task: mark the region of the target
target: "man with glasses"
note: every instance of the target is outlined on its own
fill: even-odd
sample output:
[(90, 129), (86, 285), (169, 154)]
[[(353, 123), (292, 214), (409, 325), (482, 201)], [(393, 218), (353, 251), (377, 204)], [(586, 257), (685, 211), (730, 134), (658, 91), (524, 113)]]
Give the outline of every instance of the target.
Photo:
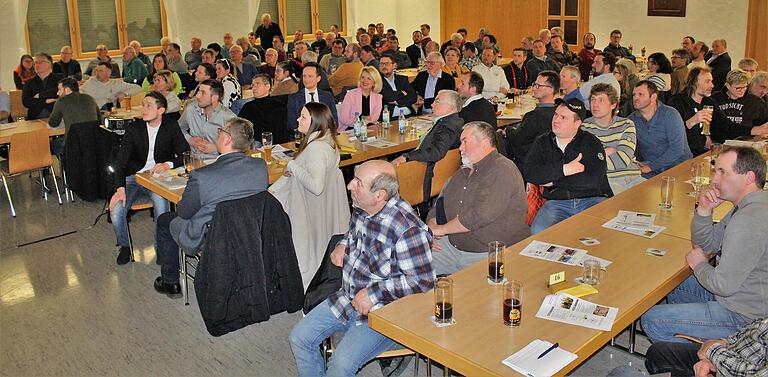
[(145, 66), (145, 67), (149, 73), (150, 70), (152, 65), (150, 58), (145, 54), (141, 51), (141, 43), (136, 40), (134, 40), (129, 43), (129, 46), (133, 48), (135, 52), (136, 56)]
[(53, 73), (53, 65), (52, 58), (47, 53), (36, 53), (33, 59), (36, 76), (25, 83), (22, 89), (22, 103), (28, 110), (27, 119), (47, 118), (51, 113), (58, 97), (57, 93), (58, 89), (57, 85), (60, 80), (64, 78), (64, 75), (59, 73)]
[[(617, 58), (628, 57), (632, 55), (629, 49), (625, 47), (620, 45), (622, 37), (622, 32), (617, 29), (610, 32), (610, 43), (603, 50), (603, 52), (607, 52), (613, 54)], [(632, 47), (630, 44), (630, 48)]]
[(417, 94), (416, 106), (420, 106), (420, 113), (428, 114), (432, 112), (432, 102), (435, 100), (437, 93), (443, 90), (455, 90), (455, 81), (451, 75), (442, 70), (443, 65), (445, 64), (442, 55), (438, 52), (432, 52), (427, 56), (426, 65), (426, 70), (418, 73), (412, 84)]
[(671, 74), (671, 85), (670, 94), (675, 95), (684, 91), (685, 89), (687, 77), (689, 72), (688, 67), (690, 60), (690, 56), (688, 50), (681, 48), (672, 51), (671, 60), (671, 64), (673, 71)]
[(79, 82), (82, 78), (81, 67), (78, 61), (72, 59), (72, 50), (70, 46), (63, 46), (60, 51), (60, 60), (53, 65), (53, 72), (62, 74), (66, 77), (73, 77)]
[(274, 144), (280, 144), (290, 141), (288, 130), (285, 126), (287, 117), (287, 111), (284, 100), (277, 99), (269, 95), (272, 88), (269, 77), (264, 74), (259, 74), (253, 77), (253, 99), (244, 104), (238, 115), (252, 122), (254, 130), (254, 134), (258, 137), (264, 132), (272, 132)]
[(176, 212), (167, 212), (156, 219), (156, 238), (157, 264), (161, 266), (161, 276), (154, 281), (154, 289), (159, 293), (164, 294), (171, 298), (178, 298), (182, 296), (179, 281), (179, 248), (193, 256), (202, 245), (208, 224), (211, 220), (218, 203), (251, 196), (267, 189), (269, 177), (266, 163), (261, 159), (252, 158), (244, 153), (253, 140), (253, 128), (250, 122), (241, 118), (231, 118), (216, 132), (215, 149), (220, 155), (214, 162), (203, 168), (194, 170), (190, 173), (188, 182), (181, 200), (177, 205)]
[(144, 80), (148, 73), (148, 72), (145, 66), (136, 56), (135, 50), (129, 46), (124, 49), (123, 56), (123, 81), (135, 84), (141, 84)]
[(344, 42), (340, 39), (336, 39), (328, 43), (332, 46), (330, 53), (323, 55), (319, 62), (320, 66), (324, 69), (326, 73), (330, 75), (334, 73), (341, 65), (345, 63), (346, 59), (344, 55)]
[(483, 97), (489, 100), (505, 98), (509, 90), (510, 86), (507, 81), (506, 76), (502, 68), (495, 64), (496, 54), (492, 46), (483, 49), (482, 55), (481, 57), (482, 63), (477, 65), (472, 68), (472, 71), (480, 74), (483, 78), (484, 82)]
[[(289, 337), (299, 376), (352, 376), (372, 358), (394, 345), (394, 341), (367, 326), (369, 312), (411, 294), (429, 291), (434, 285), (434, 272), (430, 262), (432, 258), (430, 248), (432, 237), (427, 226), (419, 218), (410, 205), (398, 195), (399, 184), (394, 167), (386, 161), (375, 160), (363, 163), (355, 170), (354, 177), (347, 187), (351, 194), (353, 209), (349, 230), (331, 252), (331, 262), (342, 269), (341, 288), (311, 310), (293, 329)], [(345, 333), (326, 365), (318, 348), (321, 342), (338, 332)]]
[(236, 116), (228, 108), (224, 107), (221, 101), (224, 94), (224, 89), (222, 83), (216, 80), (210, 79), (199, 83), (195, 96), (196, 101), (189, 102), (185, 108), (179, 122), (180, 127), (186, 139), (193, 151), (201, 153), (210, 158), (218, 156), (216, 145), (218, 134), (218, 130), (224, 126), (227, 121)]
[(401, 114), (408, 116), (412, 114), (411, 106), (415, 104), (417, 100), (417, 95), (406, 76), (395, 74), (397, 66), (392, 56), (386, 54), (380, 57), (380, 66), (383, 82), (381, 93), (382, 95), (382, 101), (388, 108), (392, 119), (396, 118)]
[[(582, 85), (580, 89), (582, 98), (589, 98), (592, 86), (599, 83), (605, 83), (610, 85), (615, 89), (617, 93), (621, 93), (621, 87), (613, 73), (616, 65), (616, 56), (609, 52), (604, 51), (597, 54), (594, 59), (592, 66), (593, 72), (593, 78)], [(585, 102), (588, 111), (589, 109), (589, 102)]]
[(716, 105), (715, 109), (720, 116), (715, 117), (711, 125), (712, 141), (719, 143), (723, 143), (728, 140), (744, 137), (758, 136), (768, 134), (768, 108), (757, 96), (747, 93), (749, 79), (746, 72), (737, 69), (728, 73), (723, 91), (713, 94), (712, 99)]
[(96, 48), (97, 57), (90, 61), (84, 73), (87, 75), (92, 76), (95, 68), (102, 62), (107, 63), (111, 70), (110, 78), (120, 78), (120, 68), (111, 58), (108, 54), (108, 48), (103, 44), (99, 44)]
[(507, 126), (504, 132), (507, 148), (507, 156), (516, 163), (524, 177), (527, 177), (527, 173), (524, 169), (528, 152), (534, 142), (539, 136), (551, 131), (552, 119), (555, 114), (554, 95), (559, 91), (560, 85), (558, 74), (552, 71), (543, 71), (537, 77), (532, 86), (533, 97), (537, 100), (537, 104), (535, 108), (524, 115), (520, 124)]

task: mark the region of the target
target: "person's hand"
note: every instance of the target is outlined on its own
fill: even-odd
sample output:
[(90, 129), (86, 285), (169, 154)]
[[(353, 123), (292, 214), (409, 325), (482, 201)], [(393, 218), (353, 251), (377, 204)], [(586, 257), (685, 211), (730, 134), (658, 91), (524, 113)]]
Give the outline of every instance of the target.
[(751, 131), (751, 135), (763, 135), (768, 134), (768, 123), (767, 123), (760, 126), (752, 127)]
[(424, 104), (424, 98), (421, 96), (417, 96), (417, 99), (415, 105), (420, 106)]
[(152, 173), (161, 173), (166, 171), (170, 169), (170, 165), (169, 165), (166, 163), (158, 163), (149, 171)]
[(649, 165), (639, 162), (638, 163), (639, 168), (642, 174), (643, 173), (651, 173), (652, 171), (651, 167)]
[(713, 187), (703, 188), (700, 195), (698, 199), (698, 206), (696, 210), (700, 216), (709, 216), (713, 210), (724, 202), (720, 197), (720, 193), (718, 189)]
[(435, 223), (434, 225), (429, 227), (432, 232), (433, 236), (433, 237), (438, 239), (448, 234), (445, 232), (445, 228), (443, 225), (439, 225)]
[(516, 95), (521, 93), (521, 90), (520, 90), (516, 88), (510, 88), (508, 91), (508, 93), (511, 93)]
[(580, 162), (582, 158), (582, 154), (580, 152), (577, 157), (573, 160), (567, 164), (563, 165), (563, 172), (565, 176), (569, 176), (577, 174), (584, 172), (585, 168), (583, 164)]
[(612, 155), (617, 152), (617, 148), (613, 147), (606, 147), (605, 150), (605, 154), (608, 156)]
[(125, 187), (119, 187), (113, 195), (110, 201), (109, 206), (110, 210), (114, 209), (118, 202), (122, 202), (122, 204), (125, 208), (126, 200)]
[(362, 315), (367, 315), (373, 306), (372, 302), (368, 296), (367, 288), (365, 288), (359, 291), (358, 291), (353, 300), (352, 305), (355, 310)]
[(406, 158), (402, 155), (396, 158), (391, 162), (394, 167), (396, 167), (400, 165), (401, 164), (406, 162)]
[(709, 150), (711, 150), (713, 145), (713, 142), (710, 136), (705, 136), (706, 140), (705, 141), (705, 148)]
[(405, 96), (409, 95), (408, 94), (405, 90), (401, 90), (401, 93)]
[(202, 152), (209, 153), (209, 154), (217, 152), (217, 148), (215, 144), (207, 141), (208, 140), (203, 140), (198, 143), (198, 144), (196, 148), (197, 149)]
[(509, 89), (504, 87), (500, 87), (499, 90), (499, 92), (505, 95), (507, 95), (509, 91)]
[(54, 98), (50, 99), (46, 99), (45, 102), (47, 104), (54, 103), (58, 100)]
[(343, 263), (344, 256), (346, 251), (346, 244), (338, 244), (334, 249), (330, 255), (331, 261), (334, 265), (338, 267), (342, 267)]
[(704, 122), (711, 122), (712, 120), (713, 115), (712, 111), (703, 109), (696, 112), (691, 119), (691, 122), (695, 125)]
[(708, 340), (703, 343), (700, 348), (697, 352), (697, 356), (698, 356), (700, 360), (706, 360), (707, 358), (707, 354), (710, 348), (715, 345), (718, 344), (722, 346), (726, 346), (727, 344), (725, 340), (721, 339), (711, 339), (713, 340)]
[(716, 368), (709, 360), (705, 359), (701, 360), (694, 365), (694, 372), (696, 377), (712, 377), (716, 376)]
[(686, 260), (690, 268), (692, 269), (701, 263), (707, 263), (709, 259), (708, 257), (699, 246), (694, 247), (686, 256)]
[(282, 174), (283, 176), (288, 177), (292, 177), (292, 173), (288, 170), (286, 168)]

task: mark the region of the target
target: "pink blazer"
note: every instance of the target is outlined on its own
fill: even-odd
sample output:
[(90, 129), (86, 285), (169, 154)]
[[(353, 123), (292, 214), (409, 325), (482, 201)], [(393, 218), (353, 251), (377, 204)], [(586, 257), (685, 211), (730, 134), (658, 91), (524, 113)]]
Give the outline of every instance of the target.
[[(362, 91), (358, 87), (347, 92), (342, 103), (341, 109), (339, 113), (339, 122), (338, 133), (348, 128), (353, 127), (355, 120), (355, 113), (362, 113)], [(370, 98), (370, 112), (372, 115), (366, 117), (366, 121), (369, 123), (373, 123), (377, 122), (382, 111), (382, 95), (371, 91)]]

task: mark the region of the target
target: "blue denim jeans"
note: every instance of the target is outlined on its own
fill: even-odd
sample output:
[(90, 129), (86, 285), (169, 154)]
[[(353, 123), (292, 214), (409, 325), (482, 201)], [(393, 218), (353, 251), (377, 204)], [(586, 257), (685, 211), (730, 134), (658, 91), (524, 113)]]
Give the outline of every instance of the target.
[(687, 342), (687, 340), (672, 337), (677, 333), (681, 333), (703, 339), (721, 339), (731, 335), (750, 322), (751, 320), (738, 313), (729, 310), (716, 301), (714, 295), (702, 287), (693, 275), (676, 287), (667, 297), (668, 304), (657, 305), (648, 310), (641, 318), (642, 327), (652, 342)]
[(531, 226), (531, 233), (534, 234), (541, 232), (550, 226), (560, 222), (592, 206), (601, 202), (607, 198), (603, 197), (588, 197), (584, 198), (557, 200), (547, 200), (537, 213), (535, 218)]
[(137, 184), (134, 175), (126, 177), (126, 182), (125, 189), (126, 197), (125, 206), (119, 201), (114, 208), (110, 210), (110, 218), (117, 238), (117, 242), (120, 247), (128, 247), (129, 245), (127, 222), (127, 210), (136, 202), (142, 200), (151, 199), (154, 209), (155, 218), (158, 218), (160, 215), (169, 211), (170, 205), (168, 201), (160, 196)]
[[(290, 334), (289, 340), (296, 362), (299, 376), (354, 376), (361, 367), (394, 344), (392, 340), (368, 327), (367, 319), (358, 322), (357, 312), (346, 323), (342, 323), (331, 311), (329, 300), (327, 299), (312, 310), (307, 316), (294, 327)], [(337, 332), (344, 333), (343, 338), (337, 345), (328, 363), (328, 367), (326, 371), (319, 347), (322, 341)]]

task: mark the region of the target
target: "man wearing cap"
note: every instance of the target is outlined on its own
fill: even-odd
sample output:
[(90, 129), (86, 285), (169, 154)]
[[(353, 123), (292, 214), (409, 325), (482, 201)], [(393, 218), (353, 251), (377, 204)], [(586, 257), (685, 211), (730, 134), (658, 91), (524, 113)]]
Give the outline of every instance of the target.
[(526, 180), (531, 183), (545, 187), (543, 195), (547, 200), (539, 210), (531, 226), (531, 233), (535, 234), (567, 218), (600, 202), (613, 195), (606, 174), (607, 169), (605, 151), (599, 139), (580, 128), (586, 112), (583, 102), (577, 99), (563, 100), (559, 99), (555, 102), (557, 107), (552, 122), (552, 131), (537, 138), (528, 153), (525, 164)]

